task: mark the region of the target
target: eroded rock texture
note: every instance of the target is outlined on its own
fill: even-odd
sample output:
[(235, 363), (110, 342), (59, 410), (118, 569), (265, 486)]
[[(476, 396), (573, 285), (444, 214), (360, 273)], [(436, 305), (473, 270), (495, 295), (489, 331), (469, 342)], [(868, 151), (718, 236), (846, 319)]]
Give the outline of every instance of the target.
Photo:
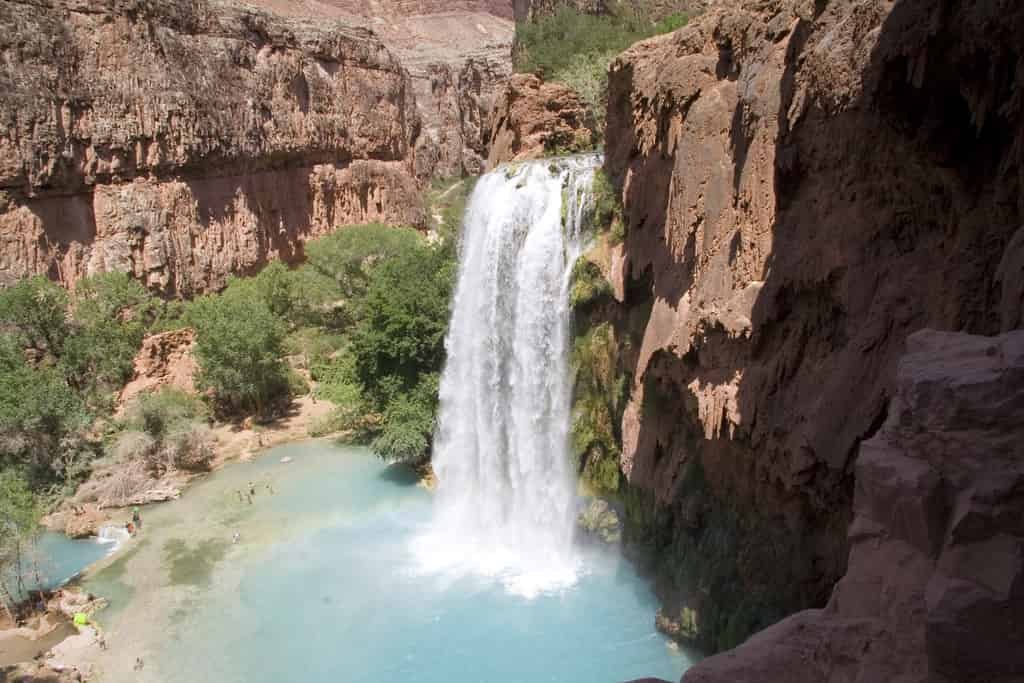
[(488, 170), (504, 162), (534, 159), (550, 154), (573, 152), (591, 148), (594, 136), (592, 119), (576, 92), (564, 84), (544, 82), (537, 76), (530, 74), (516, 74), (509, 81), (490, 115), (488, 141), (489, 154), (487, 164)]
[(684, 676), (687, 682), (804, 681), (1011, 681), (1024, 677), (1024, 452), (1020, 437), (1024, 418), (1024, 331), (989, 337), (925, 330), (910, 336), (900, 367), (889, 416), (881, 431), (861, 445), (855, 470), (856, 486), (849, 567), (825, 609), (799, 613), (755, 636), (737, 650), (704, 661)]
[(622, 468), (630, 480), (631, 535), (654, 546), (665, 617), (690, 626), (693, 638), (711, 650), (733, 646), (753, 631), (799, 608), (824, 606), (847, 565), (857, 452), (893, 412), (897, 365), (909, 334), (925, 327), (988, 335), (1021, 326), (1021, 255), (1024, 74), (1018, 37), (1024, 34), (1024, 6), (1011, 2), (949, 4), (933, 0), (738, 0), (720, 3), (681, 31), (636, 45), (611, 67), (606, 170), (622, 192), (628, 231), (614, 265), (622, 280), (613, 283), (630, 314), (619, 321), (635, 339), (628, 368), (633, 387), (623, 422)]
[(281, 14), (340, 19), (346, 23), (371, 29), (397, 57), (410, 75), (423, 128), (417, 147), (417, 170), (420, 176), (435, 175), (442, 177), (481, 173), (486, 157), (486, 128), (482, 125), (504, 83), (511, 73), (511, 48), (514, 32), (512, 0), (250, 0), (253, 4)]
[(0, 92), (0, 282), (42, 272), (69, 284), (88, 273), (113, 269), (129, 271), (155, 290), (185, 295), (220, 287), (229, 273), (251, 272), (272, 257), (300, 257), (304, 240), (348, 224), (375, 220), (418, 225), (423, 220), (418, 195), (416, 150), (421, 127), (410, 78), (397, 59), (370, 32), (333, 21), (284, 19), (217, 0), (103, 0), (5, 0), (0, 3)]

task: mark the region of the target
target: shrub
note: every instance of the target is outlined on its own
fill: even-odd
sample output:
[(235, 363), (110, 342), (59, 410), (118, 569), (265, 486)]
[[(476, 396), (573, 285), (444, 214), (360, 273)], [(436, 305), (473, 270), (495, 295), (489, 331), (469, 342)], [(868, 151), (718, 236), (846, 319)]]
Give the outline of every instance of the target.
[(36, 367), (29, 365), (20, 346), (11, 336), (3, 335), (0, 339), (0, 465), (15, 465), (23, 467), (30, 484), (39, 490), (50, 484), (82, 476), (95, 452), (95, 446), (83, 437), (92, 419), (80, 396), (73, 391), (57, 368), (44, 366)]
[(18, 346), (59, 357), (68, 331), (67, 317), (68, 297), (64, 289), (40, 275), (17, 282), (7, 289), (0, 290), (0, 320), (15, 332), (15, 340)]
[(444, 357), (444, 337), (447, 329), (449, 306), (455, 272), (455, 261), (445, 250), (421, 244), (381, 263), (373, 272), (370, 284), (359, 308), (360, 318), (352, 334), (351, 345), (354, 377), (363, 388), (376, 409), (385, 409), (398, 394), (410, 391), (419, 385), (422, 374), (440, 371)]
[(571, 277), (570, 302), (571, 307), (575, 309), (582, 309), (603, 298), (612, 294), (612, 287), (601, 271), (600, 266), (582, 255), (574, 265)]
[(157, 391), (141, 394), (128, 409), (126, 423), (130, 430), (145, 432), (156, 439), (161, 439), (170, 432), (175, 430), (183, 423), (207, 416), (207, 409), (198, 397), (173, 387), (164, 387)]
[(264, 301), (244, 288), (230, 288), (221, 295), (210, 295), (194, 301), (189, 307), (188, 319), (197, 332), (195, 351), (199, 367), (196, 383), (200, 389), (212, 391), (218, 407), (227, 414), (250, 413), (261, 415), (269, 413), (281, 400), (288, 397), (289, 385), (286, 366), (283, 360), (284, 321), (274, 314)]
[(87, 278), (77, 284), (70, 303), (72, 318), (60, 357), (60, 364), (72, 385), (89, 397), (98, 391), (111, 392), (123, 385), (131, 376), (133, 359), (139, 348), (150, 324), (156, 318), (158, 306), (153, 298), (141, 285), (126, 274), (117, 272), (101, 274)]
[(593, 207), (593, 218), (597, 231), (609, 233), (609, 242), (613, 245), (620, 244), (625, 238), (625, 222), (620, 197), (603, 170), (599, 169), (595, 173), (591, 187), (591, 192)]
[(415, 390), (395, 397), (388, 406), (385, 413), (384, 428), (378, 437), (372, 443), (373, 450), (382, 458), (390, 462), (418, 463), (427, 460), (435, 426), (438, 397), (439, 375), (434, 372), (424, 376)]
[(575, 394), (571, 430), (571, 442), (582, 479), (598, 494), (614, 494), (619, 490), (621, 482), (619, 463), (621, 436), (619, 432), (628, 386), (626, 376), (620, 371), (618, 342), (610, 323), (602, 323), (575, 340), (572, 358), (573, 367), (576, 373)]

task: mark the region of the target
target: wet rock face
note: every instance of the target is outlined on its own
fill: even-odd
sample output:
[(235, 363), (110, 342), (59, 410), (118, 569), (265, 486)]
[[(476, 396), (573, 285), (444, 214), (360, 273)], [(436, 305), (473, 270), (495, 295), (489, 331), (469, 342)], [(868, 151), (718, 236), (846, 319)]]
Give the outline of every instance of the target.
[(1020, 326), (1023, 135), (1019, 93), (1024, 76), (1019, 49), (1024, 9), (1014, 3), (980, 3), (951, 9), (939, 1), (736, 1), (717, 5), (682, 30), (635, 45), (612, 66), (606, 137), (607, 172), (621, 190), (628, 227), (616, 291), (625, 293), (628, 333), (637, 341), (626, 370), (635, 378), (623, 421), (623, 467), (635, 497), (632, 532), (662, 551), (660, 592), (672, 614), (695, 608), (701, 644), (714, 649), (732, 646), (753, 631), (798, 608), (823, 606), (847, 565), (859, 446), (885, 423), (897, 388), (896, 369), (910, 333), (925, 327), (990, 335)]
[(593, 132), (586, 108), (574, 90), (561, 83), (548, 83), (531, 74), (516, 74), (509, 81), (490, 115), (489, 124), (487, 169), (491, 169), (502, 163), (540, 158), (550, 154), (574, 152), (589, 149), (593, 142)]
[(1024, 422), (1024, 331), (989, 337), (925, 330), (910, 336), (900, 365), (889, 416), (881, 431), (862, 444), (856, 466), (855, 519), (849, 530), (851, 547), (848, 570), (825, 609), (802, 612), (757, 635), (735, 651), (703, 661), (683, 677), (686, 682), (803, 681), (1018, 681), (1024, 674), (1024, 505), (1019, 493), (1024, 484), (1024, 461), (1021, 457), (1021, 426)]
[(185, 0), (92, 3), (16, 0), (0, 4), (0, 50), (4, 55), (0, 85), (0, 282), (42, 272), (69, 283), (87, 274), (112, 269), (130, 271), (155, 290), (186, 295), (220, 287), (229, 273), (249, 273), (273, 257), (299, 258), (304, 240), (346, 224), (377, 220), (414, 225), (422, 221), (416, 177), (416, 148), (421, 126), (408, 73), (373, 35), (334, 21), (285, 19), (227, 3)]

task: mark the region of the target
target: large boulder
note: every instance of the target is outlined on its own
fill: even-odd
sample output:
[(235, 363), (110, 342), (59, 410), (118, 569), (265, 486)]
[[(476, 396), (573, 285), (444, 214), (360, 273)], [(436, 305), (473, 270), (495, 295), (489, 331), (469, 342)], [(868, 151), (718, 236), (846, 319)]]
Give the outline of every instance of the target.
[(848, 533), (851, 545), (849, 568), (825, 609), (800, 612), (753, 637), (738, 649), (704, 660), (683, 676), (686, 683), (889, 681), (949, 683), (1024, 680), (1024, 500), (1019, 493), (1024, 489), (1024, 331), (989, 337), (924, 330), (911, 336), (898, 370), (897, 389), (887, 421), (879, 433), (861, 445), (856, 467), (855, 517)]

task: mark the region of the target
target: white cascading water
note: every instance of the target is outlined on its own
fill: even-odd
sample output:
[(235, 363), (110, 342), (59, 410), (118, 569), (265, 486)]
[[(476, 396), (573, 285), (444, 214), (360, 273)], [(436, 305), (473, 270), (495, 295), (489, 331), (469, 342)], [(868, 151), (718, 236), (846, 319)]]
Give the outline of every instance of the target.
[(529, 597), (573, 584), (579, 567), (573, 548), (575, 498), (568, 443), (572, 391), (569, 362), (569, 290), (572, 267), (582, 251), (591, 184), (600, 156), (587, 156), (531, 162), (495, 170), (478, 180), (464, 220), (458, 280), (446, 343), (447, 361), (440, 385), (440, 407), (433, 462), (438, 481), (435, 515), (430, 532), (418, 542), (417, 554), (430, 570), (467, 572), (497, 577), (512, 591)]

